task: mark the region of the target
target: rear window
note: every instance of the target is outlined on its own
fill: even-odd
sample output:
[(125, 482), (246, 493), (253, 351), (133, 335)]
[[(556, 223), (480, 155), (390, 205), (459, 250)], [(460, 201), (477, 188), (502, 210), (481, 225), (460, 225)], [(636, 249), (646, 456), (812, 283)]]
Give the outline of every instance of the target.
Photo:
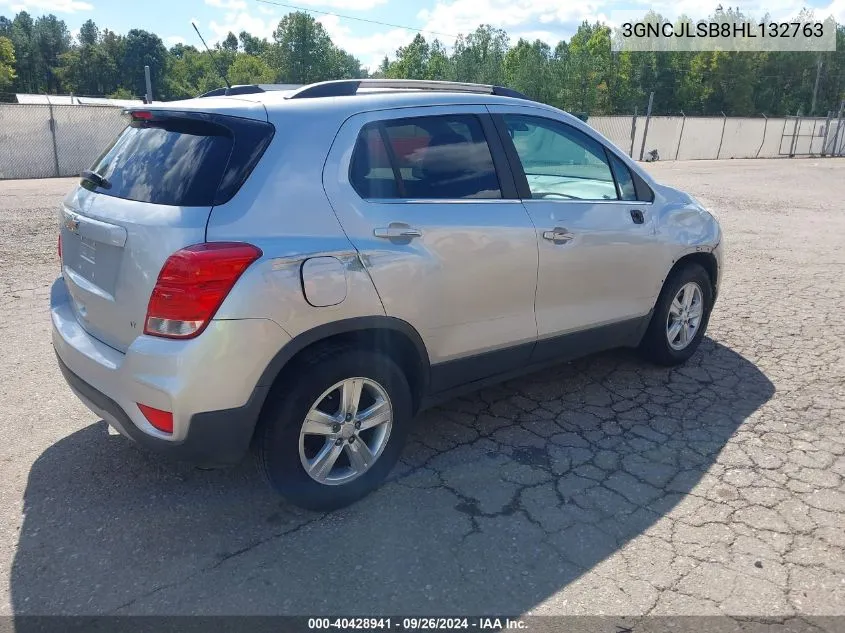
[(273, 127), (266, 123), (237, 118), (202, 114), (172, 113), (161, 115), (155, 114), (151, 120), (133, 119), (108, 150), (100, 157), (91, 170), (107, 181), (100, 186), (83, 177), (82, 186), (109, 196), (161, 205), (188, 206), (210, 206), (224, 203), (236, 193), (254, 167), (273, 135)]

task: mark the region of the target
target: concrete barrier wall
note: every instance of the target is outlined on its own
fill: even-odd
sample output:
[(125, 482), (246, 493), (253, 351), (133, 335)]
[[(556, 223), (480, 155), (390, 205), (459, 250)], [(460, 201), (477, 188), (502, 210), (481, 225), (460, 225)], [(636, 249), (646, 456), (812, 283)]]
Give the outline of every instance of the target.
[(657, 150), (660, 160), (732, 159), (737, 158), (772, 158), (792, 155), (845, 155), (845, 120), (819, 118), (731, 117), (651, 117), (644, 147), (643, 146), (646, 118), (638, 116), (632, 154), (630, 139), (632, 117), (596, 117), (588, 120), (596, 129), (618, 145), (627, 154), (639, 159), (641, 148), (645, 160), (651, 150)]
[[(127, 124), (120, 108), (100, 106), (0, 104), (0, 179), (73, 176), (90, 167)], [(728, 159), (733, 158), (767, 158), (790, 155), (825, 154), (845, 155), (845, 120), (780, 118), (702, 117), (673, 117), (653, 116), (650, 121), (644, 149), (644, 159), (651, 150), (657, 150), (660, 160)], [(646, 117), (636, 117), (636, 131), (632, 152), (631, 144), (632, 116), (595, 116), (587, 122), (625, 153), (639, 159), (645, 132)], [(841, 131), (836, 135), (837, 124)]]
[(613, 143), (626, 154), (630, 154), (631, 136), (632, 116), (598, 116), (594, 117), (589, 117), (587, 123)]

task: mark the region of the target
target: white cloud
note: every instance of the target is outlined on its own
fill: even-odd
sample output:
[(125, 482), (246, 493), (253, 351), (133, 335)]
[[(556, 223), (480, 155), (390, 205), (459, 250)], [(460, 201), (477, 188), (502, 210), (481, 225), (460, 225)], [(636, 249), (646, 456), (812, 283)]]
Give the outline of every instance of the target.
[(230, 10), (245, 10), (247, 5), (245, 0), (205, 0), (205, 3), (210, 6)]
[(225, 15), (223, 22), (219, 22), (213, 20), (209, 22), (209, 28), (211, 32), (209, 39), (209, 43), (221, 41), (231, 32), (237, 35), (244, 30), (255, 36), (270, 39), (279, 21), (272, 19), (265, 20), (259, 17), (254, 16), (246, 12), (233, 12)]
[(95, 8), (91, 3), (80, 0), (19, 0), (13, 3), (7, 0), (2, 4), (8, 4), (11, 10), (15, 12), (26, 11), (37, 11), (63, 13), (73, 13), (77, 11), (90, 11)]
[(589, 0), (578, 4), (551, 0), (438, 0), (433, 8), (420, 10), (417, 17), (424, 21), (423, 29), (430, 31), (448, 31), (454, 34), (467, 34), (473, 31), (483, 23), (511, 32), (517, 27), (524, 26), (528, 32), (532, 25), (539, 23), (547, 27), (542, 30), (558, 39), (564, 35), (560, 29), (554, 29), (554, 25), (567, 26), (579, 23), (583, 20), (594, 21), (601, 7), (605, 4), (604, 0)]
[(392, 29), (387, 31), (364, 36), (353, 36), (349, 27), (344, 25), (337, 16), (326, 15), (316, 18), (326, 29), (335, 45), (343, 49), (360, 60), (362, 65), (372, 71), (376, 69), (385, 55), (391, 58), (395, 58), (395, 52), (398, 47), (407, 45), (414, 38), (414, 33), (404, 29)]
[(532, 43), (536, 40), (539, 40), (548, 44), (553, 47), (557, 45), (561, 38), (559, 34), (548, 30), (532, 30), (528, 31), (517, 31), (509, 34), (511, 43), (514, 46), (520, 38)]
[(168, 36), (163, 38), (165, 43), (170, 47), (174, 46), (178, 44), (185, 44), (186, 41), (184, 37), (173, 35), (175, 36)]
[[(704, 4), (697, 0), (633, 0), (633, 6), (628, 6), (625, 10), (640, 9), (642, 14), (650, 9), (668, 19), (672, 20), (680, 16), (686, 16), (693, 19), (701, 19), (712, 15), (718, 3)], [(796, 16), (806, 4), (799, 0), (744, 0), (740, 2), (734, 2), (722, 3), (726, 6), (741, 10), (746, 16), (758, 19), (762, 18), (768, 13), (773, 20), (789, 19)], [(816, 8), (816, 16), (825, 18), (831, 12)], [(842, 0), (832, 0), (830, 7), (834, 7), (837, 3), (845, 10), (845, 5)]]
[(266, 6), (262, 4), (261, 3), (258, 7), (259, 12), (266, 15), (273, 15), (277, 13), (277, 10), (271, 7)]
[(838, 24), (842, 24), (845, 23), (845, 0), (832, 0), (830, 4), (825, 7), (822, 7), (815, 10), (815, 16), (820, 19), (825, 19), (831, 16), (835, 19)]
[[(354, 35), (347, 21), (333, 15), (315, 15), (315, 19), (321, 23), (329, 34), (334, 44), (358, 58), (365, 67), (375, 70), (385, 55), (393, 58), (398, 47), (406, 45), (413, 39), (414, 33), (404, 29), (394, 29), (370, 35), (360, 36)], [(208, 40), (210, 44), (222, 41), (230, 31), (237, 34), (244, 30), (255, 36), (272, 39), (272, 34), (278, 24), (279, 18), (274, 16), (266, 19), (246, 12), (228, 12), (220, 22), (213, 20), (208, 23), (209, 33)]]
[(321, 8), (329, 7), (335, 9), (341, 9), (357, 11), (364, 11), (372, 9), (378, 5), (386, 3), (388, 0), (300, 0), (294, 3), (299, 6), (318, 6)]

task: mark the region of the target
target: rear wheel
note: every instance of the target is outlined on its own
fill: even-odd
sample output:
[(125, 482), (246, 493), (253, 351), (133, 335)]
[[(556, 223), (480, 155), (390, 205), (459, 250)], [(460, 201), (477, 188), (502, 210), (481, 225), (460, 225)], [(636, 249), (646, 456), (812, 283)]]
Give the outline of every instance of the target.
[(699, 264), (689, 263), (673, 272), (665, 283), (657, 302), (647, 331), (639, 347), (641, 354), (656, 363), (669, 366), (683, 363), (695, 353), (705, 333), (713, 303), (713, 292), (710, 277)]
[(332, 510), (352, 503), (378, 487), (398, 460), (412, 419), (412, 398), (406, 378), (396, 363), (387, 355), (367, 350), (334, 347), (309, 354), (275, 391), (262, 419), (258, 440), (258, 458), (260, 466), (272, 487), (295, 505), (316, 510)]

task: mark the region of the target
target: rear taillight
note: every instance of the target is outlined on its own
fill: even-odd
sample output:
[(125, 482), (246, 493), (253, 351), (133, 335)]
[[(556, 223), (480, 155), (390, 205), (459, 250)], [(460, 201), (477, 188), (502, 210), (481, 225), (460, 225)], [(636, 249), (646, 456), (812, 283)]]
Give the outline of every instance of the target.
[(173, 417), (171, 412), (160, 410), (143, 404), (137, 403), (138, 408), (151, 425), (157, 429), (163, 432), (172, 434), (173, 430)]
[(186, 339), (199, 335), (206, 327), (238, 279), (248, 266), (262, 255), (262, 251), (253, 245), (242, 243), (211, 242), (187, 247), (171, 255), (164, 264), (150, 298), (145, 323), (144, 334), (170, 338)]
[(61, 234), (59, 234), (57, 244), (58, 258), (61, 265), (62, 259), (62, 239)]

